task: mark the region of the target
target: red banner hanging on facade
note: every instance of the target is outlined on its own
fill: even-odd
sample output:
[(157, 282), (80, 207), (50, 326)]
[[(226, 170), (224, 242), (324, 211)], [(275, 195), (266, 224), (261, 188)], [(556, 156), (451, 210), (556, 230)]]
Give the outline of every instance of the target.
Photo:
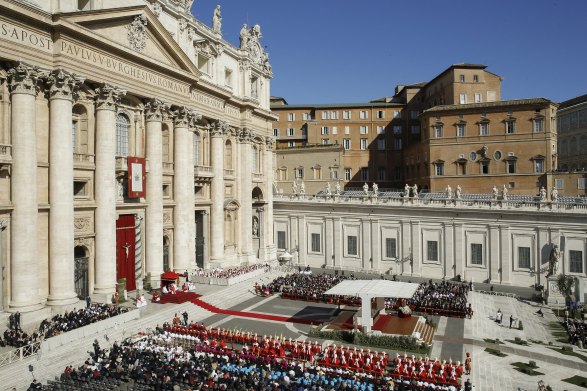
[(144, 158), (134, 157), (127, 157), (128, 171), (128, 198), (146, 198), (146, 161)]

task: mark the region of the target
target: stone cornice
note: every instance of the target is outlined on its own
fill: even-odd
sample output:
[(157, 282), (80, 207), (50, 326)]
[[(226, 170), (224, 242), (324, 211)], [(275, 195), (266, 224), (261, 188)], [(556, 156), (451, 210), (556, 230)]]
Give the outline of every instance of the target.
[(99, 88), (95, 89), (96, 95), (96, 110), (110, 110), (114, 111), (119, 103), (122, 96), (126, 95), (126, 91), (105, 83)]
[(50, 99), (64, 99), (73, 100), (77, 99), (79, 89), (84, 81), (84, 78), (72, 73), (65, 72), (63, 69), (59, 68), (51, 72), (47, 78), (47, 82), (49, 86), (48, 92)]

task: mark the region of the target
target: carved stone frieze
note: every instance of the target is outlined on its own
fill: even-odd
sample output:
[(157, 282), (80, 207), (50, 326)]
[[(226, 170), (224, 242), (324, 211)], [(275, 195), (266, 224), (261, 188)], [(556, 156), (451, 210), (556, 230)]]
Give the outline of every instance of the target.
[(160, 18), (159, 17), (161, 14), (162, 10), (162, 6), (158, 3), (153, 3), (151, 6), (151, 8), (156, 17)]
[(212, 137), (221, 137), (221, 136), (230, 134), (231, 130), (231, 129), (228, 123), (222, 120), (217, 120), (217, 121), (211, 124), (210, 131)]
[(34, 66), (30, 66), (21, 62), (16, 67), (12, 68), (8, 71), (9, 84), (8, 85), (11, 93), (22, 93), (34, 95), (38, 94), (39, 88), (38, 83), (42, 73), (38, 67)]
[(196, 32), (194, 28), (193, 27), (189, 27), (188, 30), (188, 38), (191, 42), (196, 36)]
[(223, 46), (221, 45), (215, 45), (206, 39), (199, 39), (201, 40), (194, 41), (193, 45), (195, 50), (197, 54), (201, 54), (205, 55), (209, 57), (216, 57), (220, 54), (218, 50), (218, 46)]
[(80, 233), (92, 232), (92, 221), (91, 217), (87, 216), (83, 217), (76, 217), (74, 220), (74, 224), (75, 232), (79, 234)]
[(247, 128), (237, 129), (237, 134), (238, 140), (242, 143), (247, 143), (251, 142), (252, 138), (252, 134), (250, 129)]
[(135, 17), (132, 23), (127, 27), (128, 31), (127, 36), (130, 47), (134, 50), (140, 52), (144, 50), (146, 46), (147, 37), (146, 33), (146, 29), (148, 21), (145, 15), (140, 15)]
[(164, 115), (169, 109), (169, 104), (165, 103), (158, 99), (155, 98), (150, 100), (145, 103), (145, 115), (147, 121), (159, 121), (157, 122), (163, 121)]
[(188, 24), (186, 19), (182, 18), (181, 18), (178, 23), (180, 31), (183, 33), (186, 29)]
[(172, 223), (172, 215), (171, 211), (164, 211), (163, 216), (163, 224), (166, 225), (171, 225)]
[(113, 86), (108, 84), (104, 84), (101, 88), (95, 89), (96, 95), (96, 109), (115, 110), (117, 105), (119, 104), (122, 96), (126, 95), (126, 91)]
[(94, 238), (90, 237), (79, 237), (81, 238), (76, 238), (74, 241), (74, 245), (75, 247), (82, 246), (80, 247), (85, 247), (89, 250), (93, 248)]
[(266, 137), (265, 140), (266, 149), (269, 150), (273, 149), (273, 145), (275, 140), (273, 137)]
[(75, 74), (66, 72), (62, 69), (53, 70), (48, 76), (47, 81), (49, 88), (48, 92), (50, 98), (61, 99), (68, 99), (72, 100), (77, 99), (79, 90), (85, 79)]

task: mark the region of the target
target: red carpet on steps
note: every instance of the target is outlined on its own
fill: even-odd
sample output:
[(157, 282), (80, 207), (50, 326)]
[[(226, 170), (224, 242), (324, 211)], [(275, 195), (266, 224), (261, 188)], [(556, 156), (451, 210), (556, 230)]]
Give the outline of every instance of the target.
[(193, 304), (197, 305), (211, 312), (222, 314), (235, 316), (269, 320), (277, 321), (282, 322), (286, 322), (306, 324), (320, 324), (321, 322), (314, 320), (304, 319), (292, 317), (279, 316), (275, 315), (243, 311), (237, 311), (233, 310), (221, 309), (203, 301), (197, 298), (192, 299), (194, 300), (190, 300)]
[(193, 292), (178, 292), (175, 294), (169, 294), (161, 295), (160, 300), (157, 304), (165, 304), (170, 303), (179, 304), (189, 302), (202, 296), (198, 294)]

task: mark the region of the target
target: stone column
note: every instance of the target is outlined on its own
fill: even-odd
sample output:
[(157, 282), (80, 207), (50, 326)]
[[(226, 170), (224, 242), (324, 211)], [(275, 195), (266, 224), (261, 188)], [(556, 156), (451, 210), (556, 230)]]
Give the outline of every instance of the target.
[(174, 270), (180, 272), (195, 268), (195, 239), (196, 233), (194, 203), (194, 146), (193, 133), (189, 131), (189, 126), (196, 114), (182, 106), (174, 114), (175, 157), (174, 194), (175, 205), (174, 212)]
[[(374, 219), (370, 221), (371, 227), (370, 235), (366, 241), (366, 245), (371, 246), (371, 251), (372, 265), (374, 269), (380, 272), (384, 272), (381, 269), (381, 258), (382, 246), (381, 235), (380, 224), (379, 220)], [(385, 245), (385, 243), (382, 244)]]
[(399, 258), (400, 262), (398, 263), (397, 270), (395, 270), (394, 274), (402, 275), (411, 271), (410, 259), (413, 257), (413, 253), (415, 250), (411, 241), (411, 229), (410, 222), (406, 220), (403, 220), (400, 222), (401, 226), (401, 249), (399, 253)]
[(263, 159), (263, 172), (266, 182), (266, 189), (264, 193), (264, 198), (266, 202), (265, 207), (265, 217), (264, 242), (266, 249), (266, 260), (272, 260), (276, 259), (276, 248), (274, 242), (273, 204), (273, 192), (274, 174), (273, 159), (274, 155), (272, 147), (274, 140), (270, 137), (265, 138), (265, 147)]
[(411, 226), (411, 232), (412, 236), (411, 240), (412, 244), (412, 274), (416, 276), (421, 276), (422, 268), (422, 256), (421, 227), (419, 221), (412, 221)]
[(327, 268), (333, 268), (334, 265), (333, 241), (329, 239), (333, 237), (333, 230), (334, 226), (333, 219), (329, 217), (325, 217), (325, 239), (326, 237), (325, 246), (325, 263)]
[(211, 251), (210, 260), (217, 262), (223, 261), (224, 251), (224, 153), (224, 134), (228, 129), (228, 125), (222, 121), (218, 121), (210, 127), (211, 145), (211, 157), (212, 171), (214, 175), (211, 184), (211, 199), (212, 203), (211, 207), (210, 246)]
[[(305, 216), (297, 216), (298, 227), (297, 225), (298, 231), (298, 264), (303, 266), (307, 266), (307, 256), (309, 247), (306, 244), (307, 233), (306, 228), (306, 223)], [(325, 243), (324, 239), (321, 232), (321, 237), (322, 243)]]
[(499, 227), (493, 225), (489, 227), (489, 238), (488, 242), (489, 250), (489, 258), (487, 263), (488, 265), (490, 276), (490, 283), (499, 283), (500, 273), (499, 275), (500, 261), (500, 242)]
[(74, 270), (74, 214), (73, 183), (74, 175), (72, 141), (72, 116), (73, 100), (83, 80), (58, 68), (50, 74), (48, 80), (50, 90), (49, 159), (49, 197), (50, 203), (49, 226), (49, 295), (47, 305), (69, 305), (79, 300), (75, 291)]
[(163, 271), (163, 197), (162, 180), (163, 176), (162, 171), (162, 124), (163, 116), (169, 107), (158, 99), (152, 99), (145, 104), (146, 128), (146, 157), (148, 162), (149, 172), (147, 173), (146, 190), (147, 207), (146, 214), (146, 273), (150, 273), (151, 283), (157, 286)]
[(467, 262), (466, 258), (467, 250), (465, 247), (466, 245), (466, 241), (464, 236), (463, 223), (455, 223), (454, 226), (454, 255), (455, 253), (454, 262), (454, 276), (460, 275), (463, 280), (464, 276), (465, 269)]
[(454, 268), (453, 268), (455, 256), (454, 239), (454, 223), (443, 223), (444, 239), (444, 259), (442, 260), (443, 270), (443, 277), (447, 277), (449, 279), (454, 277)]
[(500, 283), (502, 284), (511, 285), (512, 266), (512, 262), (510, 262), (512, 252), (511, 251), (512, 241), (510, 227), (506, 225), (500, 225), (500, 259), (499, 264), (501, 272), (501, 278)]
[(115, 291), (116, 281), (116, 198), (117, 190), (115, 173), (116, 153), (116, 107), (121, 97), (127, 92), (109, 85), (105, 85), (96, 90), (96, 142), (95, 196), (96, 204), (95, 219), (96, 245), (95, 266), (95, 282), (93, 295), (95, 300), (107, 302)]
[(334, 225), (333, 232), (332, 240), (333, 246), (333, 253), (334, 257), (333, 264), (335, 269), (343, 269), (344, 265), (343, 264), (343, 253), (342, 230), (342, 221), (340, 217), (335, 217), (333, 220), (333, 227)]
[(252, 156), (252, 150), (251, 139), (253, 134), (249, 129), (244, 128), (237, 132), (240, 152), (240, 165), (237, 167), (240, 173), (239, 177), (240, 187), (240, 200), (241, 204), (240, 211), (240, 246), (243, 258), (247, 261), (254, 261), (255, 258), (252, 249), (252, 166), (251, 162)]
[(13, 206), (11, 226), (11, 297), (10, 306), (11, 310), (24, 312), (33, 311), (41, 308), (39, 293), (39, 270), (37, 249), (38, 233), (37, 174), (36, 125), (36, 96), (38, 92), (38, 80), (41, 75), (38, 68), (19, 63), (16, 67), (9, 70), (9, 88), (11, 95), (12, 150), (11, 197)]
[(361, 232), (357, 240), (357, 244), (359, 252), (361, 256), (362, 269), (366, 271), (372, 269), (372, 262), (370, 242), (371, 237), (370, 230), (370, 221), (366, 219), (361, 219)]

